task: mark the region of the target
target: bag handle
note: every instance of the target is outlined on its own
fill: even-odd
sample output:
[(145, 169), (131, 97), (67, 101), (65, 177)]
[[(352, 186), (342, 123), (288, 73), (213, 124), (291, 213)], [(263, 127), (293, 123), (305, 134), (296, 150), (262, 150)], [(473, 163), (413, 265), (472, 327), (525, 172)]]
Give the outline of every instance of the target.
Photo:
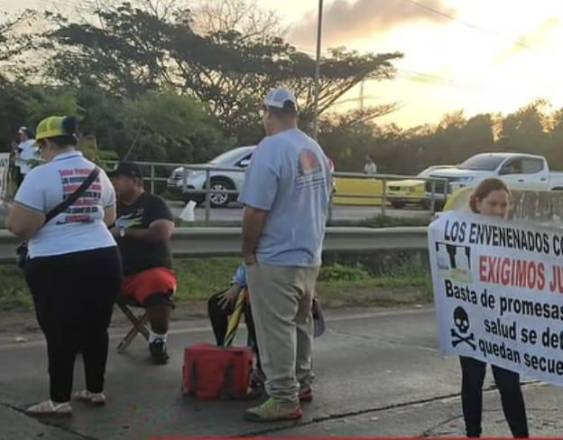
[(90, 186), (96, 179), (100, 173), (100, 167), (95, 167), (88, 176), (76, 190), (71, 194), (62, 202), (56, 206), (52, 209), (46, 214), (44, 224), (48, 223), (51, 220), (63, 212), (81, 197)]

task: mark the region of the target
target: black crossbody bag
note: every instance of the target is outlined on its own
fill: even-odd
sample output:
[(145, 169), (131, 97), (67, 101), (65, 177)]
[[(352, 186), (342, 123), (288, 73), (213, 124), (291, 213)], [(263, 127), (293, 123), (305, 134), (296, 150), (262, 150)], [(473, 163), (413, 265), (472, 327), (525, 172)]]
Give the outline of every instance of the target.
[[(43, 226), (51, 220), (66, 210), (81, 197), (100, 174), (100, 169), (96, 166), (79, 187), (62, 202), (56, 206), (46, 214)], [(16, 250), (16, 261), (18, 266), (23, 270), (28, 259), (28, 243), (27, 240), (20, 244)]]

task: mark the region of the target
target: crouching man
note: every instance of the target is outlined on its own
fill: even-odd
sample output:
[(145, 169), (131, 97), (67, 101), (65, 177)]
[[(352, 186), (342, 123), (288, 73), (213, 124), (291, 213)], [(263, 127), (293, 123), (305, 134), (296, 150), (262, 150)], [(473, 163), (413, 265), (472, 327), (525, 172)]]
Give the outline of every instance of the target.
[(150, 324), (149, 349), (152, 361), (156, 364), (166, 364), (169, 358), (166, 347), (167, 337), (172, 310), (174, 306), (172, 298), (177, 286), (176, 276), (172, 270), (172, 260), (169, 242), (175, 226), (171, 212), (163, 199), (144, 191), (142, 173), (139, 167), (132, 163), (122, 162), (115, 171), (108, 173), (114, 185), (118, 201), (116, 225), (112, 230), (121, 252), (125, 277), (122, 288), (122, 294), (128, 299), (146, 308)]

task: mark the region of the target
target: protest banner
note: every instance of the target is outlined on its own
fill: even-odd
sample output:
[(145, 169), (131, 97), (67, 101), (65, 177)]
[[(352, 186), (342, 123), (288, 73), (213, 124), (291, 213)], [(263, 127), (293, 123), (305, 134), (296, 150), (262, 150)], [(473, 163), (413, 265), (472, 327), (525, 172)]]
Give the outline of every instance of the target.
[(517, 372), (529, 377), (563, 386), (563, 230), (526, 223), (512, 222), (455, 211), (442, 216), (429, 226), (429, 249), (441, 352), (445, 355), (452, 354), (467, 356)]

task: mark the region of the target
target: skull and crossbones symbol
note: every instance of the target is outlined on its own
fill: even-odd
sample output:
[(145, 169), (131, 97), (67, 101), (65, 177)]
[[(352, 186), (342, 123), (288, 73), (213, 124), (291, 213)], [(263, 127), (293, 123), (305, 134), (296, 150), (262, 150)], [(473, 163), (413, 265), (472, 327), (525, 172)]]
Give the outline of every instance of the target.
[(475, 339), (474, 333), (469, 334), (465, 335), (468, 331), (470, 327), (469, 319), (466, 311), (461, 307), (457, 307), (454, 311), (454, 323), (455, 327), (459, 330), (459, 334), (453, 327), (451, 330), (452, 344), (454, 348), (461, 343), (465, 343), (475, 350), (476, 350)]

